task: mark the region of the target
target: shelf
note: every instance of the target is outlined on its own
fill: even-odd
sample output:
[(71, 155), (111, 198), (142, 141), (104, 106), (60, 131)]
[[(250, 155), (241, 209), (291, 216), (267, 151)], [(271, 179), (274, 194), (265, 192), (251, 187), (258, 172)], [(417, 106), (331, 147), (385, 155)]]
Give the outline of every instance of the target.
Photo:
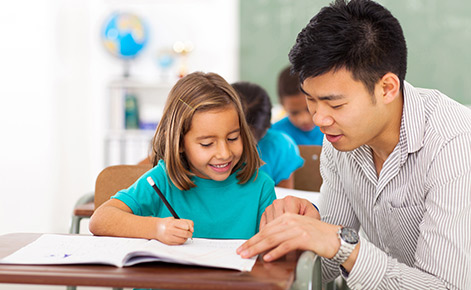
[[(160, 121), (167, 96), (174, 83), (149, 82), (145, 82), (129, 79), (111, 81), (107, 86), (108, 92), (108, 119), (107, 129), (105, 137), (105, 166), (120, 164), (135, 164), (145, 158), (149, 153), (151, 141), (154, 135), (156, 124)], [(143, 128), (151, 127), (153, 129), (126, 129), (126, 123)], [(129, 108), (134, 109), (138, 111), (129, 111)], [(126, 105), (128, 110), (126, 113)]]

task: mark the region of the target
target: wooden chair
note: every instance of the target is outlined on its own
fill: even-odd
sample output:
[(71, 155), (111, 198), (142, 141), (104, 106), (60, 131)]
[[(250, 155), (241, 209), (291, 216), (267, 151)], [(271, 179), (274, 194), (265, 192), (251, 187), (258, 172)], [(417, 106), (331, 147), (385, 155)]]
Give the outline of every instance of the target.
[(137, 179), (152, 167), (149, 165), (116, 165), (105, 168), (97, 177), (95, 186), (94, 207), (95, 208), (99, 207), (101, 204), (110, 199), (110, 197), (120, 190), (128, 187), (134, 183)]
[(118, 191), (128, 187), (144, 173), (151, 168), (151, 164), (144, 164), (142, 165), (118, 165), (105, 168), (97, 177), (94, 193), (88, 193), (81, 197), (75, 204), (70, 224), (69, 233), (74, 234), (80, 233), (80, 223), (83, 218), (90, 218), (94, 211), (94, 209), (107, 200)]
[[(143, 165), (116, 165), (107, 167), (101, 171), (96, 180), (94, 193), (89, 193), (81, 197), (76, 204), (74, 208), (71, 224), (69, 232), (77, 235), (80, 231), (80, 221), (85, 218), (90, 218), (96, 208), (106, 201), (117, 192), (130, 186), (143, 174), (151, 168), (151, 164), (147, 164)], [(66, 290), (75, 290), (77, 286), (68, 286)], [(119, 290), (122, 288), (113, 288), (113, 290)]]
[(322, 178), (320, 174), (320, 157), (322, 146), (310, 145), (298, 145), (301, 157), (303, 158), (305, 162), (303, 166), (294, 172), (294, 188), (300, 190), (310, 191), (314, 191), (319, 192), (322, 182)]

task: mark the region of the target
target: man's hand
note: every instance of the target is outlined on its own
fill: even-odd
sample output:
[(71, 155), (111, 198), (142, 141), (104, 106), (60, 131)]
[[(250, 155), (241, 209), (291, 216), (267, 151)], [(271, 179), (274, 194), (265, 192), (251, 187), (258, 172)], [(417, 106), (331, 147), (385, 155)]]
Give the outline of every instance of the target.
[(320, 220), (320, 214), (312, 204), (309, 200), (303, 199), (291, 196), (287, 196), (282, 199), (276, 199), (271, 205), (267, 207), (261, 218), (260, 223), (260, 230), (264, 228), (266, 224), (267, 224), (285, 213), (292, 213), (305, 216), (311, 217)]
[(332, 258), (338, 251), (340, 244), (337, 234), (338, 226), (325, 223), (313, 217), (290, 213), (285, 213), (268, 224), (257, 234), (247, 241), (237, 249), (237, 253), (243, 258), (249, 258), (264, 252), (269, 251), (263, 258), (267, 262), (275, 260), (293, 250), (310, 250), (323, 257)]

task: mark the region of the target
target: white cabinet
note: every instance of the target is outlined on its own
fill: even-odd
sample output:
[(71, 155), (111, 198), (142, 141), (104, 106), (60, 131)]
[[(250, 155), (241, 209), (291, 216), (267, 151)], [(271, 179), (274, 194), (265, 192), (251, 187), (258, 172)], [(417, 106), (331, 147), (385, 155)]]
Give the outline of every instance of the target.
[(106, 125), (107, 131), (105, 138), (105, 166), (120, 164), (135, 164), (144, 159), (150, 151), (150, 143), (155, 131), (155, 129), (161, 117), (167, 96), (174, 83), (146, 83), (127, 79), (111, 82), (108, 86), (108, 109), (107, 116), (108, 124)]

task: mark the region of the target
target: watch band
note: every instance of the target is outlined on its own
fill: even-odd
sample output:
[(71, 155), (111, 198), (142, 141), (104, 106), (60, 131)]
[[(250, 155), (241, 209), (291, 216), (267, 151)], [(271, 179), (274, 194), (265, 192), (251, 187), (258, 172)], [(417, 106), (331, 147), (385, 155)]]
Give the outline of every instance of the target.
[[(337, 232), (338, 237), (340, 241), (340, 246), (338, 251), (334, 257), (331, 260), (341, 265), (342, 264), (346, 261), (353, 251), (355, 247), (358, 242), (358, 236), (356, 232), (352, 229), (342, 227), (341, 226)], [(345, 240), (343, 236), (343, 232), (348, 232), (349, 235), (353, 236), (353, 240), (351, 236), (348, 241)]]

